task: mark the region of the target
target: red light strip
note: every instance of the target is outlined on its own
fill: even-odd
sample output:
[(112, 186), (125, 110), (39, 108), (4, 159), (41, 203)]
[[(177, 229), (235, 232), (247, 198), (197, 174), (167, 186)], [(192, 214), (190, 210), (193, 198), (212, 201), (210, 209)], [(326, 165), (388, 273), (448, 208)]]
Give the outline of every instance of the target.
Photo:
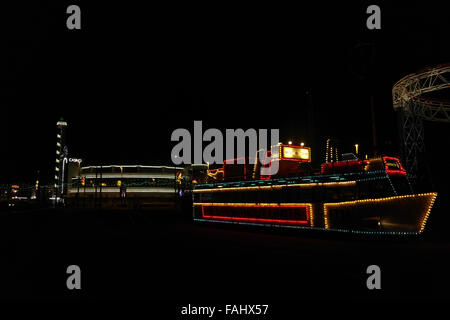
[[(399, 159), (400, 158), (390, 157), (383, 157), (383, 160), (385, 164), (385, 168), (386, 172), (389, 176), (406, 176), (406, 171), (403, 167)], [(396, 161), (400, 169), (398, 170), (389, 169), (388, 165), (387, 165), (385, 160), (389, 160)]]
[(303, 159), (287, 158), (281, 157), (281, 160), (293, 161), (300, 162), (309, 162), (309, 160), (307, 159)]
[[(308, 225), (310, 221), (311, 212), (312, 206), (311, 204), (290, 204), (286, 205), (264, 204), (257, 204), (231, 203), (227, 204), (223, 203), (220, 204), (216, 203), (194, 203), (194, 206), (201, 206), (202, 210), (202, 217), (206, 219), (228, 220), (231, 221), (256, 222), (266, 222), (280, 224), (287, 224)], [(260, 208), (264, 207), (283, 208), (305, 208), (306, 212), (306, 220), (289, 220), (275, 219), (253, 218), (238, 217), (218, 216), (214, 216), (206, 215), (204, 209), (209, 206), (212, 207), (233, 207)]]

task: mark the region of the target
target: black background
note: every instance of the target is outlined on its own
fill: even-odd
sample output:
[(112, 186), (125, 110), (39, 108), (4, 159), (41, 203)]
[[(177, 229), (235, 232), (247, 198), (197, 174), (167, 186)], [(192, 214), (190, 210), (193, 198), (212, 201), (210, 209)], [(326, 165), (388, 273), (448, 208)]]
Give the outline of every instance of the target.
[[(68, 144), (71, 157), (84, 158), (87, 164), (170, 164), (171, 134), (175, 128), (188, 128), (192, 133), (194, 120), (203, 120), (203, 128), (280, 128), (282, 141), (305, 139), (307, 92), (311, 93), (319, 114), (316, 125), (321, 128), (316, 143), (323, 151), (327, 137), (340, 138), (345, 151), (351, 151), (353, 143), (359, 143), (363, 152), (371, 152), (370, 94), (374, 96), (378, 140), (381, 151), (392, 154), (399, 153), (396, 116), (392, 106), (391, 86), (405, 75), (427, 67), (449, 62), (450, 46), (448, 39), (450, 24), (447, 8), (429, 2), (381, 3), (382, 30), (366, 30), (367, 2), (300, 3), (294, 4), (189, 3), (145, 4), (138, 2), (34, 2), (2, 6), (1, 81), (0, 85), (2, 154), (0, 183), (33, 182), (39, 169), (43, 182), (53, 176), (56, 122), (62, 115), (68, 122)], [(438, 197), (424, 240), (369, 240), (311, 234), (295, 235), (194, 226), (182, 219), (157, 216), (92, 214), (72, 212), (10, 216), (2, 220), (2, 270), (5, 296), (24, 298), (125, 298), (148, 297), (190, 303), (198, 301), (258, 303), (279, 299), (316, 300), (347, 298), (430, 298), (447, 297), (448, 243), (447, 162), (449, 124), (426, 123), (426, 144)], [(384, 292), (367, 292), (365, 285), (365, 267), (373, 263), (382, 265)], [(70, 293), (65, 286), (65, 266), (76, 263), (83, 269), (83, 291)], [(68, 30), (66, 9), (71, 3), (81, 6), (82, 30)], [(172, 315), (178, 310), (171, 304)]]
[[(406, 5), (382, 3), (382, 30), (367, 30), (366, 25), (368, 2), (303, 4), (299, 6), (267, 4), (162, 4), (77, 2), (82, 12), (82, 30), (67, 30), (66, 23), (68, 2), (44, 2), (34, 1), (5, 11), (2, 68), (2, 136), (6, 143), (7, 164), (1, 167), (2, 182), (32, 181), (39, 169), (42, 179), (52, 177), (55, 139), (55, 123), (62, 115), (68, 122), (68, 143), (70, 155), (94, 164), (126, 163), (153, 164), (170, 164), (170, 152), (175, 143), (170, 142), (170, 135), (175, 128), (185, 128), (193, 132), (193, 120), (203, 120), (203, 128), (280, 128), (281, 140), (305, 141), (306, 92), (311, 92), (317, 113), (316, 124), (321, 129), (316, 141), (322, 155), (327, 137), (341, 139), (344, 151), (351, 152), (353, 143), (360, 143), (362, 152), (371, 152), (371, 123), (369, 97), (374, 94), (378, 144), (382, 151), (398, 155), (397, 126), (391, 95), (392, 85), (405, 75), (426, 67), (448, 62), (450, 50), (446, 35), (450, 29), (448, 15), (443, 5), (433, 5), (428, 2), (410, 2)], [(437, 136), (448, 134), (448, 126), (442, 126), (427, 136), (427, 145), (432, 150)]]

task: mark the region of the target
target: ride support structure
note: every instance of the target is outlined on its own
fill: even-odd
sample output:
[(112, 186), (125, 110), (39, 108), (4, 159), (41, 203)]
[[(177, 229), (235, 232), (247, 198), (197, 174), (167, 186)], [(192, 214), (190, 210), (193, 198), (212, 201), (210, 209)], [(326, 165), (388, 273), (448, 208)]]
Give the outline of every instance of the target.
[(450, 122), (450, 101), (437, 100), (430, 97), (430, 93), (440, 90), (450, 88), (450, 64), (446, 64), (422, 70), (406, 76), (394, 84), (392, 91), (394, 109), (399, 113), (399, 123), (402, 161), (408, 173), (411, 184), (415, 188), (425, 185), (429, 179), (428, 168), (425, 153), (425, 145), (424, 126), (423, 121), (444, 122)]

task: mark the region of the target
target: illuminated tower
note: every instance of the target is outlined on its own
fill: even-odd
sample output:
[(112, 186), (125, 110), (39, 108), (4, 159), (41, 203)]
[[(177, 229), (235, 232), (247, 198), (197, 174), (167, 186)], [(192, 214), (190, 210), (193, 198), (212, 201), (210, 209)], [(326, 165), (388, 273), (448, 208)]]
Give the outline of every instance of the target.
[(67, 162), (67, 147), (65, 144), (65, 134), (67, 123), (62, 117), (57, 123), (57, 133), (56, 152), (55, 175), (55, 181), (54, 185), (55, 189), (55, 200), (64, 193), (64, 177), (65, 165)]
[(333, 139), (327, 139), (326, 144), (326, 150), (325, 161), (326, 163), (339, 161), (338, 145), (338, 141)]

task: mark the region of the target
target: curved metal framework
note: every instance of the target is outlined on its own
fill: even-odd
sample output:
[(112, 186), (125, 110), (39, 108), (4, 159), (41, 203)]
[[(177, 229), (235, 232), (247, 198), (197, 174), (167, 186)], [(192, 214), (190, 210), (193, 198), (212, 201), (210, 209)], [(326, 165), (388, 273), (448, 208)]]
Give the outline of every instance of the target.
[(450, 88), (450, 64), (446, 64), (423, 70), (416, 73), (407, 75), (395, 84), (392, 91), (394, 109), (400, 112), (401, 143), (403, 162), (410, 175), (413, 185), (415, 185), (424, 178), (426, 165), (424, 157), (425, 150), (423, 120), (439, 122), (450, 122), (450, 102), (431, 99), (423, 96), (424, 94), (448, 88)]
[[(450, 102), (430, 99), (421, 96), (424, 94), (447, 88), (450, 88), (450, 64), (441, 65), (431, 69), (426, 69), (406, 76), (397, 82), (393, 87), (392, 93), (393, 97), (393, 103), (394, 109), (402, 109), (407, 112), (411, 112), (415, 113), (422, 118), (429, 121), (450, 122)], [(411, 110), (412, 103), (419, 108), (415, 110)]]

